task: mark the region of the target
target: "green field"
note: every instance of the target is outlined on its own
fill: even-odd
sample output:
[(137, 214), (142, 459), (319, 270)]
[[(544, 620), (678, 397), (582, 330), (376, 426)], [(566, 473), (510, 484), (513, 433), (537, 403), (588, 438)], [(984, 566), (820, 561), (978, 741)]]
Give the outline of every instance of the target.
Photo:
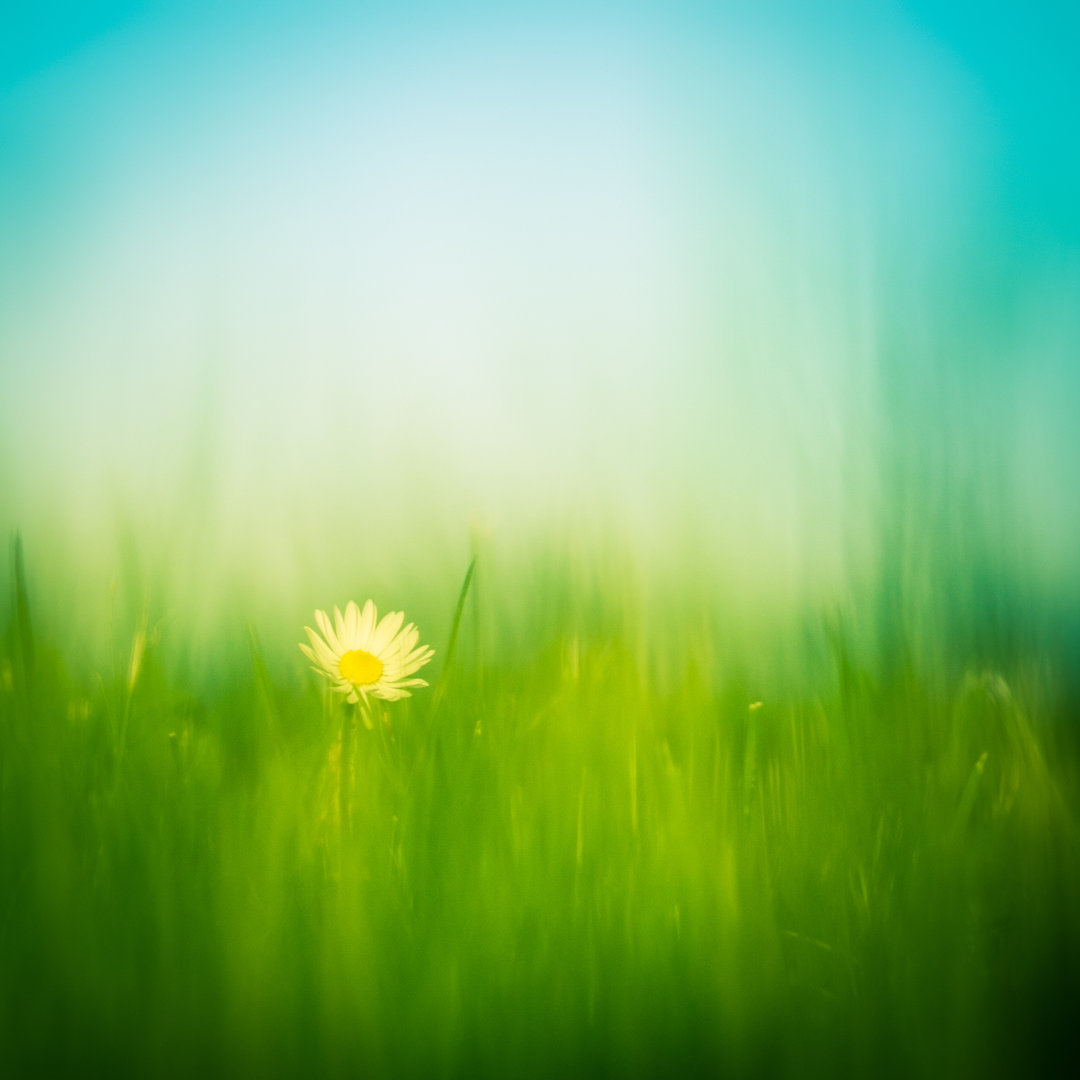
[(296, 647), (313, 610), (367, 595), (310, 596), (298, 622), (248, 612), (238, 591), (230, 616), (189, 649), (168, 581), (120, 585), (101, 632), (80, 631), (79, 603), (110, 596), (108, 579), (83, 581), (66, 625), (38, 596), (49, 592), (46, 560), (14, 544), (0, 675), (0, 1075), (276, 1076), (493, 1075), (1061, 1075), (1077, 1048), (1080, 933), (1080, 749), (1074, 705), (1053, 635), (955, 636), (947, 650), (914, 620), (896, 617), (883, 593), (752, 620), (691, 580), (658, 582), (625, 560), (547, 550), (512, 571), (481, 551), (457, 621), (458, 581), (373, 596), (383, 609), (403, 607), (437, 651), (427, 689), (377, 710), (372, 730), (310, 671)]

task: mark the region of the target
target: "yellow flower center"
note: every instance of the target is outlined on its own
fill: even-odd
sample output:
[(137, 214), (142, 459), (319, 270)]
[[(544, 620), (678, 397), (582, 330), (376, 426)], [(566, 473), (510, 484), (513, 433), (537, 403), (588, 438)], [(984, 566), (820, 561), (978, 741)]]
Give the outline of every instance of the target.
[(342, 655), (339, 662), (339, 670), (342, 677), (348, 681), (358, 685), (366, 685), (373, 684), (379, 680), (383, 671), (383, 664), (377, 657), (363, 650), (349, 650)]

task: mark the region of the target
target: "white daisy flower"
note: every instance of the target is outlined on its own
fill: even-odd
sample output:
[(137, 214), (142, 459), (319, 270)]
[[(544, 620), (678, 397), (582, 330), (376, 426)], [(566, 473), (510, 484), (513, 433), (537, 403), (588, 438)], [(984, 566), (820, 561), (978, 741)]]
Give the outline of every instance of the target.
[(299, 648), (313, 664), (313, 670), (329, 679), (334, 690), (346, 695), (349, 702), (366, 701), (369, 695), (386, 700), (397, 700), (411, 695), (408, 687), (429, 685), (421, 678), (408, 678), (435, 655), (431, 648), (417, 644), (420, 633), (412, 622), (402, 628), (403, 612), (391, 612), (378, 621), (375, 604), (369, 599), (362, 610), (352, 601), (347, 604), (344, 615), (335, 606), (332, 623), (326, 612), (317, 609), (315, 619), (322, 636), (305, 626), (311, 645), (300, 643)]

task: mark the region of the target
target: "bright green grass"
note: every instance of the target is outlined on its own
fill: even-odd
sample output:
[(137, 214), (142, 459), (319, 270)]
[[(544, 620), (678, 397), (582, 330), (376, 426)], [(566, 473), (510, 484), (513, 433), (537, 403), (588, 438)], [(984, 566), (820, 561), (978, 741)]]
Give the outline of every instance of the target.
[[(555, 563), (501, 596), (480, 562), (452, 666), (443, 663), (455, 601), (453, 591), (416, 601), (444, 613), (431, 689), (385, 710), (392, 732), (350, 728), (351, 713), (291, 656), (300, 624), (220, 637), (227, 664), (210, 672), (177, 661), (166, 625), (130, 663), (140, 621), (120, 627), (105, 671), (70, 649), (67, 656), (17, 580), (0, 669), (0, 1075), (529, 1075), (608, 1074), (923, 1075), (1052, 1074), (1068, 1061), (1076, 1016), (1080, 921), (1076, 722), (1051, 665), (1019, 651), (994, 671), (966, 661), (921, 665), (892, 654), (867, 662), (850, 621), (804, 617), (805, 655), (731, 660), (723, 642), (739, 634), (705, 603), (676, 598), (647, 617), (634, 586), (610, 569), (590, 585)], [(259, 648), (272, 631), (291, 651)]]

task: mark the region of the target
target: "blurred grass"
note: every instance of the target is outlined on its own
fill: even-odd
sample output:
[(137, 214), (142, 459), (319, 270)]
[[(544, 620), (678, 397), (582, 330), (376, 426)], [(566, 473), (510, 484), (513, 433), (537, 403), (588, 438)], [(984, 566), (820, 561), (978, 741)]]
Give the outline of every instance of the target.
[(802, 662), (767, 648), (735, 662), (723, 644), (737, 633), (690, 584), (654, 605), (627, 562), (545, 558), (532, 574), (495, 577), (481, 552), (473, 588), (454, 618), (454, 590), (414, 600), (461, 631), (452, 668), (442, 667), (448, 641), (435, 635), (434, 688), (386, 710), (386, 735), (357, 726), (342, 754), (344, 706), (265, 640), (301, 640), (301, 627), (266, 622), (220, 631), (213, 678), (169, 638), (182, 632), (135, 603), (116, 617), (105, 667), (56, 644), (58, 630), (37, 617), (22, 549), (13, 546), (12, 598), (0, 662), (0, 1075), (608, 1075), (731, 1072), (742, 1075), (1056, 1075), (1075, 1054), (1080, 942), (1077, 719), (1065, 677), (1039, 649), (1015, 646), (997, 668), (916, 659), (927, 652), (897, 631), (875, 652), (853, 617), (804, 612)]

